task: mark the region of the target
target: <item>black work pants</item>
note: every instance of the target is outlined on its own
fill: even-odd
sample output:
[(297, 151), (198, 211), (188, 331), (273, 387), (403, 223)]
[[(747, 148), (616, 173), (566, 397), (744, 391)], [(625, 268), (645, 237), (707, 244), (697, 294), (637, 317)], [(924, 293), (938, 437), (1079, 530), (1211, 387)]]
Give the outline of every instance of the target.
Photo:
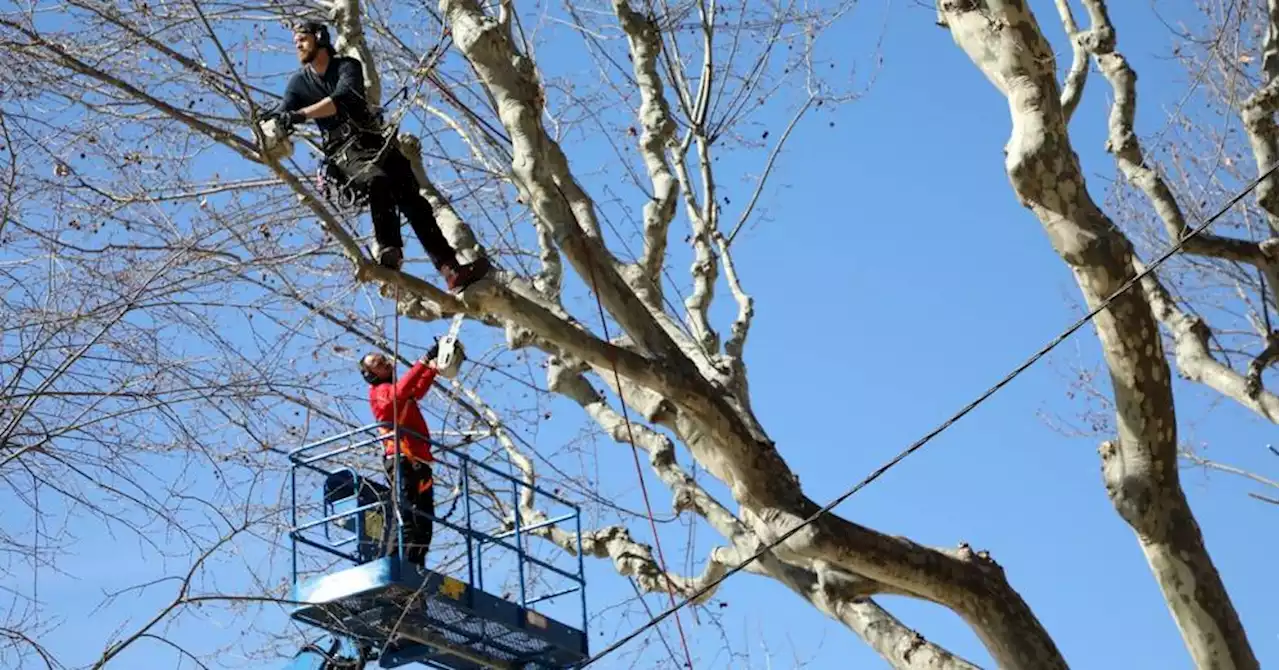
[[(402, 520), (406, 550), (405, 555), (412, 564), (423, 565), (432, 539), (434, 522), (434, 483), (432, 469), (428, 463), (414, 461), (401, 457), (400, 471), (402, 495), (407, 504), (399, 516)], [(395, 484), (395, 459), (385, 457), (384, 464), (389, 483)], [(390, 534), (388, 545), (389, 553), (395, 547), (398, 539), (393, 524), (387, 524)]]
[(419, 186), (410, 163), (397, 147), (393, 145), (387, 149), (381, 161), (382, 174), (374, 177), (369, 185), (369, 204), (375, 238), (381, 247), (403, 247), (398, 210), (405, 216), (434, 265), (438, 268), (444, 265), (456, 267), (457, 263), (454, 251), (438, 226), (431, 204), (419, 193)]
[(456, 254), (440, 229), (429, 201), (419, 193), (419, 186), (410, 163), (400, 150), (394, 138), (387, 138), (378, 133), (362, 133), (357, 137), (349, 137), (337, 143), (332, 152), (338, 168), (354, 183), (367, 192), (374, 236), (380, 248), (403, 248), (400, 214), (405, 216), (432, 262), (437, 268), (457, 266)]

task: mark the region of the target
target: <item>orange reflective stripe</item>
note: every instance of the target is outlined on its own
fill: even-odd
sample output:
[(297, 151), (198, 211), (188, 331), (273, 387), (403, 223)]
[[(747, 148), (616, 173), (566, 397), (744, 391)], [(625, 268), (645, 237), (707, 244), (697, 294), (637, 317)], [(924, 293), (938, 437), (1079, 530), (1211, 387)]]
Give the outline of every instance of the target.
[(408, 408), (408, 403), (405, 403), (393, 420), (393, 428), (380, 427), (381, 434), (386, 435), (391, 437), (382, 441), (384, 448), (390, 449), (395, 453), (403, 453), (408, 454), (406, 450), (397, 448), (395, 434), (394, 426), (403, 425)]
[(421, 457), (413, 453), (412, 449), (407, 448), (403, 449), (394, 449), (394, 444), (392, 440), (388, 439), (383, 441), (387, 447), (393, 449), (389, 452), (384, 452), (384, 458), (391, 458), (397, 453), (402, 457), (412, 463), (430, 464), (432, 461), (429, 451), (427, 457)]

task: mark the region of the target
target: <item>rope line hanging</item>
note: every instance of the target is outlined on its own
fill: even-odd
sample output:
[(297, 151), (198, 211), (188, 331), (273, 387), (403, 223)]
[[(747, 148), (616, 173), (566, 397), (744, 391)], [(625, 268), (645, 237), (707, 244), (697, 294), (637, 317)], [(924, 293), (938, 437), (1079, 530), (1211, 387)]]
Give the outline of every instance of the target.
[[(425, 73), (414, 78), (419, 89), (426, 73), (431, 71), (435, 64), (446, 51), (445, 42), (451, 38), (451, 32), (446, 26), (440, 40), (418, 60), (415, 70), (420, 69)], [(398, 380), (398, 370), (396, 366), (400, 360), (399, 344), (400, 304), (401, 287), (397, 284), (393, 284), (393, 377), (393, 390)], [(393, 435), (397, 459), (400, 454), (400, 417), (398, 405), (398, 394), (393, 392)], [(396, 112), (393, 120), (385, 124), (386, 137), (383, 150), (388, 147), (392, 136), (396, 134), (391, 128), (396, 128), (410, 107), (404, 103)], [(407, 104), (409, 84), (406, 84), (387, 101), (392, 102), (403, 93)], [(429, 58), (430, 62), (424, 67), (420, 64)], [(456, 320), (451, 334), (457, 330)], [(397, 501), (399, 493), (397, 489)]]
[[(446, 44), (451, 38), (451, 30), (445, 25), (441, 39), (417, 61), (414, 68), (415, 74), (413, 78), (416, 93), (430, 76), (436, 64), (448, 50)], [(397, 545), (403, 552), (403, 513), (400, 507), (400, 460), (401, 450), (400, 427), (401, 416), (398, 405), (398, 396), (393, 387), (393, 436), (395, 447), (396, 511), (399, 535)], [(388, 105), (403, 94), (404, 99), (400, 107), (384, 125), (384, 143), (381, 151), (385, 151), (398, 133), (399, 123), (410, 109), (409, 84), (405, 84), (387, 100)], [(399, 349), (400, 303), (401, 288), (399, 284), (394, 284), (393, 319), (393, 356), (395, 364), (401, 360)], [(463, 315), (458, 313), (454, 318), (447, 336), (450, 341), (456, 340)], [(457, 506), (461, 481), (454, 486), (455, 494), (450, 507), (444, 518), (451, 517)], [(393, 363), (393, 384), (398, 381), (397, 367)]]
[[(439, 41), (429, 50), (420, 57), (414, 67), (413, 83), (415, 88), (415, 99), (417, 91), (422, 89), (424, 80), (428, 79), (436, 64), (447, 50), (445, 43), (451, 39), (451, 31), (446, 27)], [(388, 147), (392, 137), (397, 134), (390, 129), (397, 127), (410, 108), (409, 103), (409, 88), (410, 84), (406, 83), (394, 94), (387, 101), (388, 106), (403, 94), (404, 100), (400, 107), (385, 124), (387, 137), (383, 148)], [(429, 59), (428, 63), (422, 64)]]
[(710, 583), (699, 588), (689, 596), (581, 663), (576, 667), (584, 668), (620, 648), (630, 641), (742, 570), (871, 483), (958, 421), (1046, 355), (1109, 306), (1117, 298), (1179, 251), (1185, 243), (1205, 230), (1277, 170), (1277, 165), (1273, 165), (1250, 184), (1227, 201), (1216, 213), (1181, 237), (1150, 265), (1130, 279), (1108, 297), (971, 402), (842, 494), (792, 528), (775, 539)]
[[(620, 407), (647, 516), (658, 555), (659, 567), (667, 586), (667, 592), (671, 606), (666, 612), (675, 612), (678, 608), (675, 599), (676, 587), (669, 573), (646, 485), (625, 397), (625, 393), (618, 369), (616, 359), (610, 354), (609, 360), (618, 394)], [(592, 287), (605, 341), (610, 341), (609, 329), (597, 282), (595, 264), (590, 254), (585, 253)], [(676, 616), (677, 628), (686, 661), (686, 667), (693, 670), (694, 666), (684, 629), (680, 617)], [(573, 210), (567, 197), (557, 183), (555, 188), (572, 214)], [(576, 222), (577, 214), (573, 213)]]
[(404, 519), (402, 500), (403, 488), (401, 484), (402, 469), (399, 400), (399, 382), (398, 365), (400, 360), (399, 341), (400, 309), (399, 311), (400, 285), (394, 284), (393, 323), (392, 400), (393, 410), (392, 419), (394, 452), (393, 470), (394, 487), (393, 494), (395, 503), (393, 507), (396, 515), (396, 547), (400, 556), (407, 556), (408, 552), (404, 545)]

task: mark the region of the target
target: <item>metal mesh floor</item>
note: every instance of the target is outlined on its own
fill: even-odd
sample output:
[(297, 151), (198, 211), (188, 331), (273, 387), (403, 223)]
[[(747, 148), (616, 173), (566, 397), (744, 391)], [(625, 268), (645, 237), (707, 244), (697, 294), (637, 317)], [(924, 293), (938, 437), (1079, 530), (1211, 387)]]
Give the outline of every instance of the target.
[[(336, 633), (361, 639), (383, 650), (382, 667), (394, 667), (414, 662), (458, 670), (476, 670), (495, 667), (517, 667), (523, 670), (559, 670), (585, 658), (585, 636), (556, 622), (542, 624), (542, 635), (520, 624), (523, 617), (537, 617), (514, 604), (499, 600), (478, 591), (448, 598), (430, 587), (419, 589), (393, 582), (384, 585), (305, 606), (294, 612), (294, 618)], [(547, 639), (548, 635), (561, 638), (558, 645)]]

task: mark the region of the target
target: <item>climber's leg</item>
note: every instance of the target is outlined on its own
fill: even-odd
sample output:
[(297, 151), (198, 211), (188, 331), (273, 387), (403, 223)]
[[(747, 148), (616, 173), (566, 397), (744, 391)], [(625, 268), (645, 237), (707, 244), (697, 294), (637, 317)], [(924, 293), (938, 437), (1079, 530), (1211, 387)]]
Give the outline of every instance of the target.
[(450, 290), (462, 288), (483, 277), (490, 268), (488, 261), (482, 257), (476, 262), (463, 265), (459, 263), (455, 251), (443, 234), (434, 215), (433, 207), (420, 192), (418, 183), (408, 159), (394, 147), (389, 150), (382, 163), (382, 167), (392, 181), (398, 207), (405, 215), (433, 264), (445, 279)]
[(439, 227), (430, 204), (420, 193), (418, 183), (413, 173), (411, 165), (401, 152), (392, 147), (387, 152), (381, 163), (383, 169), (387, 175), (398, 208), (408, 221), (434, 266), (438, 268), (444, 265), (457, 265), (456, 254)]
[(376, 245), (375, 252), (375, 260), (386, 268), (399, 269), (403, 259), (403, 240), (400, 229), (401, 224), (391, 179), (385, 175), (379, 175), (369, 181), (368, 198), (370, 213)]
[(403, 258), (403, 241), (400, 230), (400, 221), (396, 206), (395, 181), (382, 167), (380, 157), (386, 154), (385, 139), (380, 133), (361, 132), (357, 130), (338, 137), (326, 140), (324, 152), (333, 166), (337, 169), (353, 191), (367, 195), (375, 241), (374, 251), (375, 261), (387, 268), (399, 269)]

